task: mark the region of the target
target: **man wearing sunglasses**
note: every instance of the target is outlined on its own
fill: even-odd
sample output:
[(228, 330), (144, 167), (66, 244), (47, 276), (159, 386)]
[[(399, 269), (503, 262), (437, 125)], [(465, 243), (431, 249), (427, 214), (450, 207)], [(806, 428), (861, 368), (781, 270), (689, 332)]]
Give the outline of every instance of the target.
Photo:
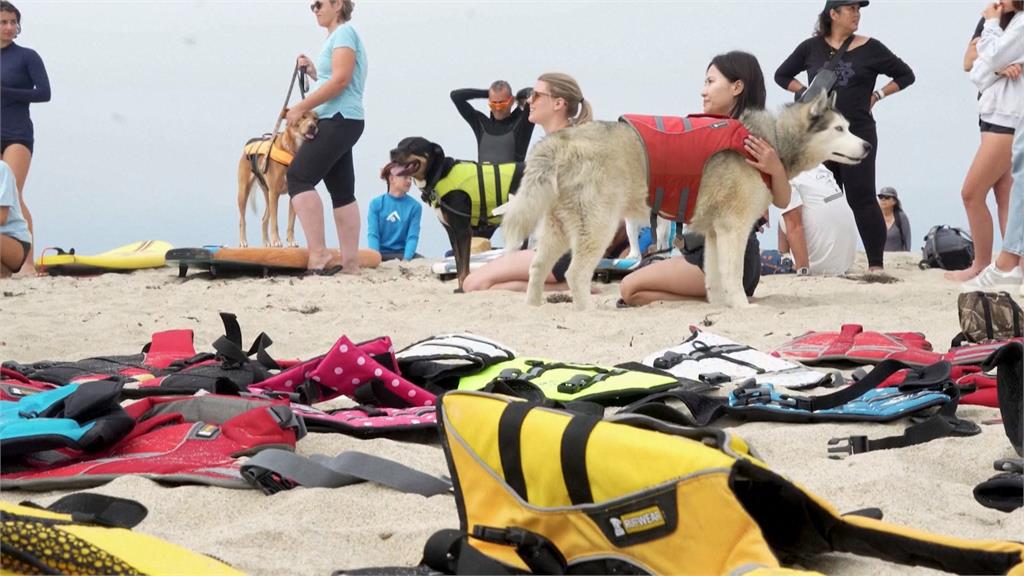
[[(473, 129), (478, 145), (478, 161), (497, 164), (524, 161), (530, 142), (534, 125), (528, 121), (529, 107), (527, 100), (531, 92), (531, 88), (524, 88), (513, 97), (511, 86), (506, 81), (498, 80), (491, 84), (489, 90), (475, 89), (464, 89), (454, 90), (451, 94), (451, 98), (460, 113)], [(473, 107), (469, 100), (488, 98), (490, 115), (485, 115)], [(513, 103), (518, 104), (513, 110)]]

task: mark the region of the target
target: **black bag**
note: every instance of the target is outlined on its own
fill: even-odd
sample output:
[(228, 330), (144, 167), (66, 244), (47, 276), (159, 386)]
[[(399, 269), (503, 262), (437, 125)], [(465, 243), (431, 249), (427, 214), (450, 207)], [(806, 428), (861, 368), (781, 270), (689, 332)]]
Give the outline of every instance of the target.
[(846, 52), (854, 37), (852, 34), (833, 55), (830, 59), (816, 74), (808, 87), (798, 97), (798, 102), (809, 102), (815, 98), (819, 93), (831, 94), (838, 79), (838, 76), (835, 70), (839, 60)]
[(923, 258), (919, 264), (920, 269), (939, 268), (947, 270), (962, 270), (968, 268), (974, 260), (974, 248), (972, 238), (961, 229), (944, 225), (932, 227), (924, 239), (925, 243), (921, 250)]
[(992, 293), (980, 291), (961, 293), (958, 298), (958, 308), (961, 331), (952, 341), (953, 348), (966, 342), (977, 343), (995, 341), (1004, 341), (1024, 336), (1024, 311), (1007, 292)]

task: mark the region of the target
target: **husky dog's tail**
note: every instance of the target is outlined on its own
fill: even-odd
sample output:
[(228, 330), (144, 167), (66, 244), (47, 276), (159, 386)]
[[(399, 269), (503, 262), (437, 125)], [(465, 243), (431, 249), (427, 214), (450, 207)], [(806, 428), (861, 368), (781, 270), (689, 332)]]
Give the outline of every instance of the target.
[(558, 164), (556, 155), (558, 148), (555, 144), (555, 138), (551, 136), (536, 145), (527, 160), (526, 167), (518, 191), (509, 202), (503, 207), (501, 228), (508, 252), (519, 250), (522, 244), (534, 231), (556, 200), (558, 194), (557, 171)]

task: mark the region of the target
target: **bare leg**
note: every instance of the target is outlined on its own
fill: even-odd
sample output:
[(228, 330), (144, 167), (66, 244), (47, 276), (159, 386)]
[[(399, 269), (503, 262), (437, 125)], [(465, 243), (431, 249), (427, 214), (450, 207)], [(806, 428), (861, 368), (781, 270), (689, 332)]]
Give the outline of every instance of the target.
[(986, 202), (988, 192), (1010, 168), (1011, 156), (1012, 135), (986, 133), (982, 133), (980, 146), (965, 178), (961, 193), (974, 244), (975, 254), (974, 262), (966, 270), (946, 272), (945, 276), (949, 281), (963, 282), (975, 276), (991, 263), (993, 246), (993, 223)]
[(358, 244), (361, 224), (359, 207), (357, 202), (352, 202), (344, 206), (334, 209), (333, 213), (338, 235), (342, 268), (344, 274), (358, 275), (360, 271), (358, 252)]
[[(11, 144), (4, 151), (0, 158), (10, 166), (15, 178), (22, 215), (26, 221), (34, 243), (34, 225), (32, 215), (24, 199), (24, 188), (31, 164), (32, 152), (25, 146), (21, 144)], [(35, 274), (33, 250), (31, 248), (22, 270), (24, 274)]]
[(318, 194), (314, 189), (297, 194), (291, 198), (303, 229), (309, 251), (307, 269), (323, 269), (332, 256), (326, 249), (324, 232), (324, 220), (323, 205)]
[(659, 301), (671, 301), (692, 298), (701, 298), (706, 296), (705, 275), (699, 268), (680, 257), (676, 257), (653, 263), (627, 275), (620, 284), (620, 295), (625, 302), (632, 306), (640, 306)]
[(996, 183), (993, 187), (997, 208), (997, 214), (1001, 238), (1005, 236), (1006, 229), (1010, 210), (1010, 194), (1013, 183), (1012, 171), (1008, 170)]

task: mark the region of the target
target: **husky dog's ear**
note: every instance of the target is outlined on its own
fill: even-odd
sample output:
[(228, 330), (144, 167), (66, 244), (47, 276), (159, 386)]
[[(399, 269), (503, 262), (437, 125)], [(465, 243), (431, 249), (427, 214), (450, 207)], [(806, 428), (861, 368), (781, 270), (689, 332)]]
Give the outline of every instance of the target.
[(814, 98), (810, 103), (810, 113), (812, 117), (819, 117), (825, 114), (825, 113), (830, 107), (833, 96), (829, 96), (826, 92), (822, 92), (817, 95)]

